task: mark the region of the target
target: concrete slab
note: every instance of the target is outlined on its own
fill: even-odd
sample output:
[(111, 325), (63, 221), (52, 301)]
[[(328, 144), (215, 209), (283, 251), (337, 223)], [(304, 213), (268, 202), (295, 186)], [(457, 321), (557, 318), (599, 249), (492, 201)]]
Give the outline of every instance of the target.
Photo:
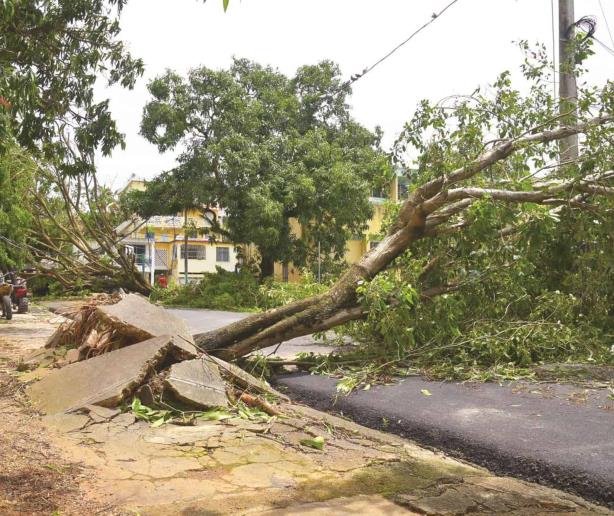
[(170, 335), (179, 337), (176, 341), (176, 345), (180, 346), (195, 356), (196, 349), (192, 335), (185, 322), (161, 307), (151, 303), (145, 298), (136, 294), (129, 294), (116, 304), (108, 305), (98, 305), (96, 314), (103, 320), (120, 329), (125, 334), (138, 340), (142, 340), (163, 335)]
[(207, 357), (185, 361), (172, 365), (164, 382), (165, 387), (169, 389), (178, 400), (195, 406), (205, 408), (228, 405), (228, 399), (226, 393), (225, 384), (221, 377), (217, 364)]
[(87, 405), (115, 406), (132, 394), (170, 353), (184, 352), (182, 348), (177, 348), (174, 337), (160, 336), (80, 362), (68, 365), (51, 373), (28, 388), (28, 393), (35, 407), (48, 414), (73, 411)]
[(224, 361), (224, 360), (212, 356), (208, 357), (215, 362), (219, 367), (223, 376), (227, 378), (231, 382), (247, 390), (262, 393), (270, 394), (280, 399), (288, 400), (287, 396), (279, 392), (270, 386), (264, 381), (257, 378), (235, 365)]

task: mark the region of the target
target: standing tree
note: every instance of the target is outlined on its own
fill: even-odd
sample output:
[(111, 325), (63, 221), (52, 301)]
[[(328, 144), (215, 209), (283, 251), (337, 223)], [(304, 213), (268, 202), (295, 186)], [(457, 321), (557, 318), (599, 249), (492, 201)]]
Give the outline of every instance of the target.
[[(100, 74), (105, 74), (109, 85), (117, 83), (130, 88), (143, 70), (142, 61), (131, 57), (117, 37), (120, 30), (118, 16), (126, 0), (8, 0), (0, 4), (0, 94), (7, 116), (0, 119), (2, 140), (10, 133), (20, 145), (45, 160), (60, 164), (63, 173), (77, 174), (94, 171), (92, 160), (94, 150), (99, 149), (106, 155), (116, 146), (124, 142), (109, 112), (107, 99), (97, 101), (94, 96), (94, 85)], [(73, 152), (66, 144), (67, 138), (72, 141), (78, 152)]]
[[(214, 71), (204, 67), (191, 71), (186, 80), (170, 71), (151, 82), (148, 88), (153, 98), (145, 107), (141, 129), (144, 136), (162, 151), (181, 145), (184, 150), (179, 158), (180, 166), (150, 183), (150, 197), (159, 201), (157, 206), (144, 202), (141, 214), (147, 216), (164, 209), (164, 199), (157, 196), (165, 183), (172, 192), (176, 177), (192, 186), (185, 192), (206, 206), (222, 206), (226, 211), (225, 228), (213, 228), (240, 243), (255, 243), (262, 257), (261, 276), (271, 276), (275, 261), (305, 264), (319, 241), (323, 253), (343, 257), (347, 238), (363, 231), (371, 215), (371, 208), (368, 199), (371, 189), (382, 185), (391, 174), (387, 158), (379, 148), (379, 134), (373, 134), (352, 120), (346, 103), (349, 87), (342, 83), (338, 67), (330, 62), (300, 68), (292, 80), (272, 69), (239, 58), (228, 70)], [(299, 222), (303, 230), (303, 238), (297, 238), (290, 227), (292, 217)]]

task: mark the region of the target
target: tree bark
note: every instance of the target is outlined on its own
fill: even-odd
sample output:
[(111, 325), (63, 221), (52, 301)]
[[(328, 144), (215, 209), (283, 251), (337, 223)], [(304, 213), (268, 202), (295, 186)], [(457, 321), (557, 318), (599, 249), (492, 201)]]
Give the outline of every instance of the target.
[(271, 277), (274, 275), (274, 260), (269, 256), (262, 254), (260, 265), (260, 278), (263, 279)]

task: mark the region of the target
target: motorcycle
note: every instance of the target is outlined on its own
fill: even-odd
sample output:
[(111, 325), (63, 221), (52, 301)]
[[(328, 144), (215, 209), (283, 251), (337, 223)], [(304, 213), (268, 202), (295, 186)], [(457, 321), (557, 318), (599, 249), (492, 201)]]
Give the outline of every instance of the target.
[(4, 275), (0, 274), (0, 303), (2, 311), (2, 315), (8, 320), (12, 320), (12, 301), (13, 287), (12, 283), (7, 282), (5, 278), (9, 275)]
[(27, 313), (29, 310), (29, 294), (26, 281), (25, 279), (20, 277), (16, 277), (13, 282), (13, 291), (11, 297), (12, 304), (14, 309), (16, 309), (19, 314)]

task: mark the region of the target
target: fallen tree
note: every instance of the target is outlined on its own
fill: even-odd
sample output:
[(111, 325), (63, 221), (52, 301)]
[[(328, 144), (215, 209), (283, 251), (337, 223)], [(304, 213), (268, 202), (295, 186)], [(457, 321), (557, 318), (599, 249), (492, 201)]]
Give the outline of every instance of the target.
[(29, 195), (33, 214), (33, 227), (29, 237), (29, 251), (40, 271), (53, 277), (60, 283), (65, 291), (79, 291), (84, 289), (96, 291), (110, 291), (121, 288), (148, 295), (151, 290), (149, 283), (135, 265), (135, 256), (127, 250), (123, 240), (144, 223), (141, 219), (121, 212), (111, 192), (99, 185), (95, 174), (86, 173), (75, 176), (68, 176), (50, 166), (38, 165), (37, 170), (37, 180)]
[[(610, 207), (605, 199), (612, 194), (614, 151), (613, 124), (614, 88), (611, 82), (600, 88), (583, 85), (578, 90), (577, 109), (572, 113), (561, 112), (560, 103), (552, 95), (553, 70), (544, 46), (532, 48), (524, 41), (520, 46), (526, 57), (521, 69), (528, 86), (527, 96), (513, 88), (509, 72), (503, 72), (483, 95), (478, 87), (471, 95), (449, 97), (435, 104), (422, 101), (393, 147), (393, 158), (407, 170), (417, 166), (408, 176), (412, 186), (406, 198), (393, 210), (380, 243), (348, 269), (327, 292), (249, 317), (225, 327), (195, 336), (197, 344), (209, 353), (230, 360), (298, 336), (324, 331), (339, 325), (368, 317), (369, 303), (363, 298), (375, 277), (395, 264), (402, 254), (404, 266), (425, 266), (433, 258), (418, 241), (435, 238), (448, 240), (487, 225), (500, 225), (495, 238), (506, 239), (522, 238), (519, 228), (534, 216), (538, 205), (541, 217), (560, 218), (576, 211), (604, 211)], [(397, 300), (409, 306), (462, 288), (458, 281), (444, 274), (427, 275), (428, 281), (417, 280), (404, 294), (410, 301)], [(578, 157), (575, 161), (559, 161), (559, 143), (570, 135), (581, 135)], [(591, 54), (591, 38), (579, 38), (574, 47), (578, 63)], [(482, 232), (482, 238), (493, 238), (492, 232)], [(478, 238), (475, 246), (489, 246)], [(411, 319), (405, 319), (404, 324), (411, 325)]]
[[(611, 135), (614, 116), (604, 113), (572, 126), (554, 126), (556, 117), (515, 137), (497, 140), (483, 146), (488, 149), (449, 173), (443, 173), (418, 186), (401, 205), (396, 219), (379, 245), (364, 255), (360, 261), (350, 267), (328, 292), (259, 314), (254, 315), (220, 329), (197, 335), (196, 342), (203, 350), (227, 360), (238, 358), (256, 350), (300, 336), (323, 331), (352, 320), (363, 318), (365, 314), (357, 295), (357, 287), (375, 277), (420, 238), (430, 238), (463, 230), (471, 222), (463, 219), (463, 214), (477, 200), (488, 199), (493, 202), (512, 203), (530, 203), (553, 207), (562, 206), (574, 209), (595, 209), (589, 197), (612, 194), (614, 190), (608, 183), (614, 176), (614, 172), (608, 171), (586, 174), (569, 172), (569, 167), (557, 169), (557, 174), (549, 173), (546, 178), (531, 174), (529, 179), (516, 183), (517, 188), (504, 188), (505, 181), (500, 178), (489, 181), (483, 174), (521, 152), (526, 160), (537, 152), (545, 152), (545, 147), (573, 134), (584, 134), (586, 139), (606, 141)], [(448, 291), (449, 286), (442, 285), (439, 289), (442, 293)]]

